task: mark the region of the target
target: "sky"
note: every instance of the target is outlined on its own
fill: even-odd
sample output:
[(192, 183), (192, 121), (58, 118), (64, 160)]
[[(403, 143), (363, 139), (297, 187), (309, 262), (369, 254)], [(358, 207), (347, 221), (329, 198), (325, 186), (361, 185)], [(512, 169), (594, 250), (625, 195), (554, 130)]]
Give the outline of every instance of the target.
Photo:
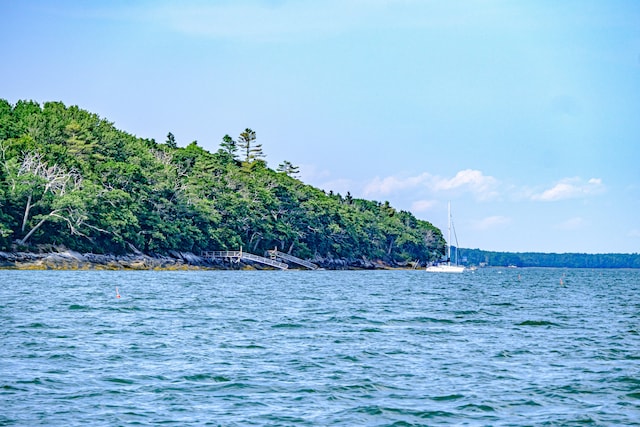
[(0, 0), (0, 97), (14, 104), (19, 100), (58, 101), (93, 112), (130, 134), (163, 142), (170, 131), (182, 147), (194, 141), (209, 151), (216, 151), (225, 133), (235, 138), (247, 127), (254, 130), (273, 169), (286, 160), (300, 167), (300, 180), (328, 191), (384, 202), (432, 223), (447, 233), (447, 202), (451, 201), (454, 226), (459, 247), (518, 252), (639, 253), (640, 245), (640, 2), (616, 0), (476, 0), (462, 1), (392, 0), (30, 1)]

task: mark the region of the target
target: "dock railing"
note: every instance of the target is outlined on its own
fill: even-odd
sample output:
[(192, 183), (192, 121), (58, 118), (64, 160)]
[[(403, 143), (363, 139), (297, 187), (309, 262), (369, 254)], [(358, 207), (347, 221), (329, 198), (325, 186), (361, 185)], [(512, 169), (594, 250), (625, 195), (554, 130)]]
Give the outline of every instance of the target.
[(260, 256), (245, 252), (241, 250), (239, 251), (206, 251), (202, 252), (202, 257), (210, 259), (224, 259), (228, 258), (233, 259), (245, 259), (260, 263), (284, 270), (288, 268), (288, 264), (280, 262), (276, 260)]
[(289, 261), (303, 266), (309, 269), (314, 270), (318, 269), (319, 267), (318, 265), (291, 255), (286, 253), (281, 252), (276, 249), (268, 251), (272, 258), (279, 258), (283, 260)]

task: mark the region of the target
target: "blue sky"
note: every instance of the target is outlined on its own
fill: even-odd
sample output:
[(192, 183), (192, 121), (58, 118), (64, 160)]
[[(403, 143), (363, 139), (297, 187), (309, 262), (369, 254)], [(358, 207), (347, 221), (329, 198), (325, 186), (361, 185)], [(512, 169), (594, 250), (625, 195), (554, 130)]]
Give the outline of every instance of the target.
[(126, 132), (163, 142), (171, 131), (180, 146), (194, 141), (214, 152), (225, 133), (235, 137), (247, 127), (254, 129), (273, 169), (285, 159), (301, 167), (301, 180), (326, 190), (390, 203), (446, 230), (447, 200), (451, 200), (459, 246), (502, 251), (577, 252), (640, 252), (640, 1), (497, 1), (361, 0), (107, 1), (0, 1), (0, 97), (9, 100), (59, 101), (95, 112)]

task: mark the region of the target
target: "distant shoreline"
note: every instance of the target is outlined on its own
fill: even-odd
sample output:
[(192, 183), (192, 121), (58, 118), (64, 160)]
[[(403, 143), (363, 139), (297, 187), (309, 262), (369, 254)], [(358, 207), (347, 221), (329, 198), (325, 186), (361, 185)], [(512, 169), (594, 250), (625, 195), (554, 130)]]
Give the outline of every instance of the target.
[(467, 263), (473, 265), (532, 267), (582, 268), (640, 268), (640, 254), (636, 253), (629, 254), (621, 253), (601, 253), (597, 254), (577, 253), (550, 253), (528, 252), (505, 252), (487, 251), (479, 249), (466, 249), (460, 248), (459, 253)]

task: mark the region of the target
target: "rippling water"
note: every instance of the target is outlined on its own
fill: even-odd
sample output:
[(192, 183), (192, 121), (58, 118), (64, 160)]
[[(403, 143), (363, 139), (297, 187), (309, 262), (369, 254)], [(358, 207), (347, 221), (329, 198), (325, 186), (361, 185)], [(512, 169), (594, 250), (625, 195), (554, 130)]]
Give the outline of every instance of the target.
[(468, 425), (513, 426), (536, 425), (640, 425), (640, 272), (619, 270), (487, 269), (461, 275), (439, 275), (416, 271), (260, 271), (192, 272), (0, 271), (0, 425), (238, 425), (340, 425)]

